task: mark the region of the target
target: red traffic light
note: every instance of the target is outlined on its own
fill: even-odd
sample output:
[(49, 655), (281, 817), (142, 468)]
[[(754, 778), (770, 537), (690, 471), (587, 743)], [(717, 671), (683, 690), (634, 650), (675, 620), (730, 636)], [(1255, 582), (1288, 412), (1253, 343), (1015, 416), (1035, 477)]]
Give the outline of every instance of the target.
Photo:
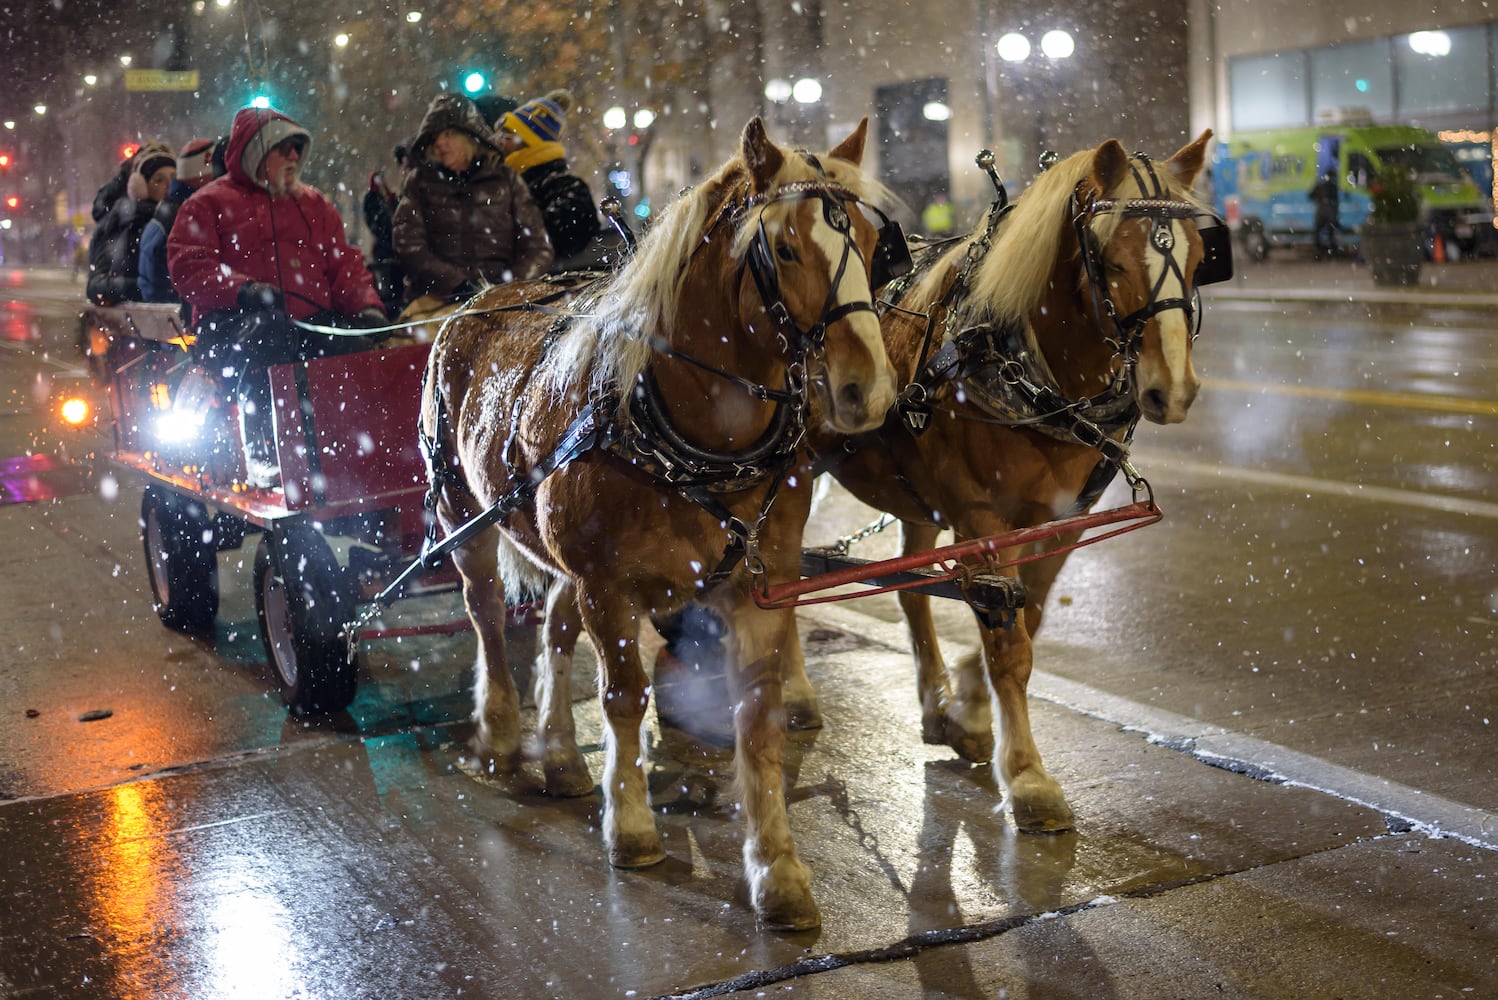
[(0, 168), (8, 168), (11, 166), (12, 160), (10, 153), (0, 152)]
[(139, 148), (136, 144), (128, 143), (121, 146), (121, 151), (122, 159), (129, 159), (133, 157)]
[(20, 202), (19, 196), (11, 195), (5, 198), (5, 205), (8, 209), (13, 210), (18, 209)]

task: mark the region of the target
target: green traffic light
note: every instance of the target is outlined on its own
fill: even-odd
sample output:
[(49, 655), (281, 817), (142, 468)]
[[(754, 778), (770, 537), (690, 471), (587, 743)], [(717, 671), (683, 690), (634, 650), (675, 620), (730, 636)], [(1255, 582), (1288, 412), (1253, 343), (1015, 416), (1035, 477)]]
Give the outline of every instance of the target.
[(477, 94), (486, 88), (487, 84), (487, 80), (483, 73), (474, 71), (467, 74), (463, 80), (463, 86), (466, 92), (470, 94)]
[(255, 108), (266, 109), (270, 107), (270, 98), (266, 95), (257, 93), (250, 99), (250, 106)]

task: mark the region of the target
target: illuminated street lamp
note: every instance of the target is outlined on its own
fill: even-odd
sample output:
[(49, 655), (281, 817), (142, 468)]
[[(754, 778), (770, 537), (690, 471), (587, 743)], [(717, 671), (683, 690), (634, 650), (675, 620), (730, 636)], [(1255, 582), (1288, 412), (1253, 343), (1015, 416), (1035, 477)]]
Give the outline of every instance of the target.
[(802, 78), (793, 85), (791, 96), (796, 102), (803, 105), (814, 104), (821, 100), (823, 92), (820, 82), (812, 78)]
[(624, 137), (622, 150), (612, 135), (606, 146), (611, 162), (607, 175), (611, 193), (623, 203), (633, 203), (633, 212), (641, 220), (648, 218), (652, 210), (645, 187), (647, 157), (654, 138), (652, 127), (659, 119), (656, 110), (647, 106), (638, 107), (631, 114), (624, 106), (612, 105), (604, 111), (601, 120), (604, 127), (612, 134), (630, 128), (629, 134)]
[(792, 97), (793, 87), (790, 81), (778, 78), (767, 81), (764, 90), (765, 97), (773, 103), (779, 105), (783, 105)]
[[(774, 121), (777, 128), (789, 129), (794, 142), (807, 142), (817, 107), (823, 99), (823, 87), (819, 80), (811, 77), (802, 77), (793, 82), (782, 78), (773, 78), (767, 81), (764, 88), (764, 95), (774, 108)], [(793, 112), (789, 110), (792, 104), (799, 106), (801, 110)]]
[[(1028, 37), (1017, 32), (1009, 32), (1000, 36), (995, 45), (995, 51), (1002, 60), (1017, 69), (1011, 76), (1015, 88), (1034, 108), (1034, 164), (1045, 149), (1045, 103), (1041, 99), (1041, 89), (1048, 83), (1054, 83), (1041, 78), (1047, 74), (1033, 68), (1038, 64), (1031, 60), (1033, 49)], [(1054, 70), (1075, 53), (1075, 42), (1070, 33), (1062, 29), (1049, 29), (1042, 34), (1039, 41), (1040, 53)]]

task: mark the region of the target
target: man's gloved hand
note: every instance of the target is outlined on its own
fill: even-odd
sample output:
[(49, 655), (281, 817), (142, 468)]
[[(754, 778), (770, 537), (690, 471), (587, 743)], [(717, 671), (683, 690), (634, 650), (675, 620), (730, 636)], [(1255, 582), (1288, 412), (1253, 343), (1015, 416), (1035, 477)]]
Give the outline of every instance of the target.
[(237, 302), (240, 308), (247, 310), (261, 310), (285, 312), (284, 299), (280, 290), (269, 284), (255, 281), (248, 281), (238, 289)]
[(388, 325), (388, 318), (383, 310), (375, 307), (367, 307), (348, 319), (352, 327), (358, 329), (374, 329)]

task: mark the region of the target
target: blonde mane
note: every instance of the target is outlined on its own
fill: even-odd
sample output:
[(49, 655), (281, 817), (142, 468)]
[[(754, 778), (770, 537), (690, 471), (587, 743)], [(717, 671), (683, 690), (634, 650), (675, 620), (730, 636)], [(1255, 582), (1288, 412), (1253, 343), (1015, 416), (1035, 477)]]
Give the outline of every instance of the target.
[[(703, 243), (707, 226), (714, 225), (727, 200), (742, 193), (750, 172), (740, 155), (732, 158), (713, 177), (692, 187), (662, 212), (626, 265), (614, 276), (569, 307), (575, 317), (537, 377), (560, 399), (586, 384), (591, 392), (632, 384), (650, 361), (654, 340), (675, 327), (683, 282), (693, 255)], [(853, 163), (825, 155), (819, 158), (825, 179), (806, 158), (785, 149), (784, 164), (774, 178), (763, 201), (741, 219), (728, 253), (734, 261), (742, 258), (763, 214), (787, 214), (794, 205), (773, 202), (774, 194), (785, 184), (826, 179), (851, 190), (862, 200), (883, 206), (894, 196)]]
[[(984, 318), (997, 322), (1021, 321), (1038, 307), (1048, 288), (1049, 278), (1062, 249), (1071, 207), (1070, 197), (1079, 184), (1090, 177), (1095, 148), (1076, 152), (1044, 172), (1015, 201), (1012, 209), (1000, 225), (991, 246), (971, 278), (971, 290), (959, 307), (961, 323), (949, 326), (949, 334)], [(946, 253), (912, 291), (911, 308), (921, 310), (935, 301), (952, 269), (961, 266), (970, 245), (982, 236), (982, 223), (977, 231)], [(1099, 244), (1106, 247), (1120, 223), (1119, 214), (1105, 211), (1092, 218), (1091, 229)], [(1158, 166), (1156, 172), (1169, 198), (1185, 200), (1200, 205), (1198, 198), (1175, 182), (1168, 169)], [(1116, 197), (1116, 190), (1103, 196)]]

